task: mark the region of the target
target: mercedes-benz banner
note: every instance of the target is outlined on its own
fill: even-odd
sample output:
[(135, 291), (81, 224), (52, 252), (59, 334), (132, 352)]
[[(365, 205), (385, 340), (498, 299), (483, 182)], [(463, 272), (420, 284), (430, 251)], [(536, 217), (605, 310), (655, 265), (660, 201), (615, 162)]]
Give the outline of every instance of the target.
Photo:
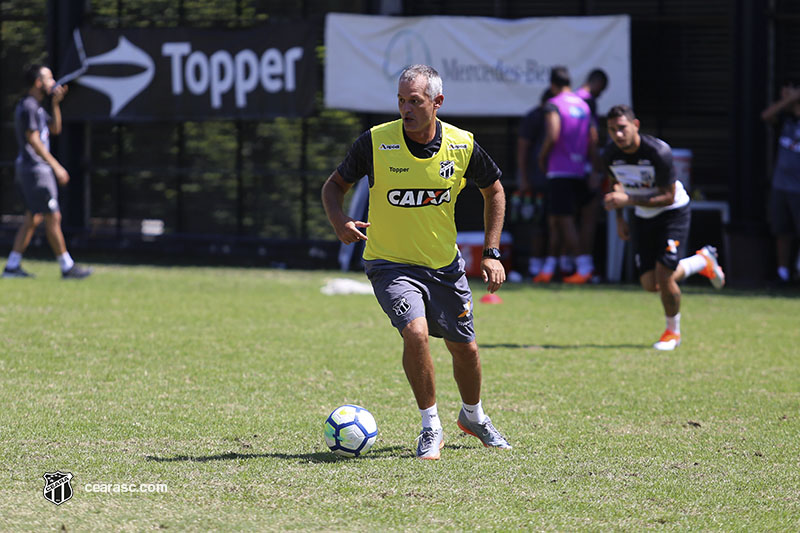
[(76, 29), (58, 76), (58, 84), (69, 84), (69, 94), (61, 109), (66, 120), (112, 120), (116, 121), (193, 120), (228, 118), (260, 119), (281, 116), (305, 116), (313, 111), (315, 92), (318, 88), (315, 46), (319, 29), (312, 22), (298, 21), (247, 29), (224, 30), (183, 28), (161, 29)]
[(520, 116), (538, 104), (542, 92), (549, 87), (550, 68), (556, 65), (566, 65), (571, 73), (573, 89), (577, 89), (591, 70), (601, 68), (609, 75), (609, 86), (598, 102), (598, 111), (603, 115), (612, 105), (631, 102), (630, 41), (630, 20), (627, 15), (611, 16), (530, 18), (513, 20), (481, 17), (448, 16), (396, 17), (331, 13), (327, 15), (325, 28), (326, 66), (324, 88), (326, 107), (371, 112), (397, 112), (396, 94), (398, 77), (403, 68), (416, 62), (432, 65), (442, 75), (445, 100), (440, 114), (475, 116)]

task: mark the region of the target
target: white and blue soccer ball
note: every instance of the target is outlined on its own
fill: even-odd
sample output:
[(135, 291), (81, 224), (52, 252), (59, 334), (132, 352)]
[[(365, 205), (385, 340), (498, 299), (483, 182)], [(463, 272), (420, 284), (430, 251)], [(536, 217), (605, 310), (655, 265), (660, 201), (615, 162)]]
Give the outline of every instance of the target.
[(346, 457), (357, 457), (367, 452), (375, 443), (378, 433), (377, 423), (371, 413), (359, 405), (345, 404), (334, 409), (327, 418), (324, 425), (324, 438), (327, 445), (333, 453)]

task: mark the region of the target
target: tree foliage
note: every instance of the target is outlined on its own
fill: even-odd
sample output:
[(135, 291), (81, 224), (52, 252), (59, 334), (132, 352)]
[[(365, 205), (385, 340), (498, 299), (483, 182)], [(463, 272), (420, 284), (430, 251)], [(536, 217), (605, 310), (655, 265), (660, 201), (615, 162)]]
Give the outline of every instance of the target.
[[(360, 133), (360, 119), (351, 113), (324, 109), (319, 94), (316, 114), (302, 119), (279, 118), (266, 121), (216, 121), (173, 123), (91, 123), (87, 129), (91, 155), (87, 165), (91, 183), (90, 216), (98, 225), (122, 223), (125, 228), (144, 218), (162, 218), (167, 232), (234, 235), (274, 238), (332, 238), (319, 199), (319, 187), (342, 158), (353, 139)], [(250, 0), (93, 0), (87, 3), (84, 24), (101, 28), (166, 27), (184, 26), (225, 28), (252, 27), (277, 17), (302, 17), (309, 4)], [(0, 147), (2, 190), (11, 189), (13, 159), (17, 150), (13, 135), (13, 108), (23, 87), (21, 80), (15, 85), (10, 74), (21, 73), (25, 63), (47, 59), (47, 1), (16, 0), (2, 2), (2, 30), (0, 34), (2, 73), (3, 138)], [(1, 213), (17, 212), (20, 208), (3, 193)], [(345, 6), (332, 6), (344, 11), (363, 8), (358, 2)], [(325, 56), (319, 35), (318, 58)]]

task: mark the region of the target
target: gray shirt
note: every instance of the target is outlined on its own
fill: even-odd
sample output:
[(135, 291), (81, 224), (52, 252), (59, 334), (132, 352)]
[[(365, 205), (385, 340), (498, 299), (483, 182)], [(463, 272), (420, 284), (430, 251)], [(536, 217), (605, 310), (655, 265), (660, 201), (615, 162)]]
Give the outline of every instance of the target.
[(37, 131), (44, 147), (49, 153), (50, 149), (50, 133), (48, 125), (52, 118), (33, 96), (28, 95), (19, 102), (15, 110), (15, 131), (19, 150), (16, 163), (24, 171), (29, 171), (42, 166), (49, 168), (48, 164), (38, 155), (27, 141), (26, 136), (26, 130)]
[(784, 115), (778, 143), (777, 156), (772, 184), (773, 189), (790, 192), (800, 193), (800, 117), (793, 115)]

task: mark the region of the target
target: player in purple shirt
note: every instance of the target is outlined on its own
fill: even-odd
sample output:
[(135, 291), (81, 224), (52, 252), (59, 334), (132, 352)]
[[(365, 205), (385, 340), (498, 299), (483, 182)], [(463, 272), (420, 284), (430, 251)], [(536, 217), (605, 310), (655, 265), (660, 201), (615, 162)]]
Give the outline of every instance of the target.
[[(539, 155), (539, 167), (546, 172), (548, 183), (547, 205), (549, 209), (548, 218), (548, 253), (541, 271), (533, 280), (538, 283), (550, 283), (555, 270), (557, 254), (561, 254), (560, 270), (564, 273), (572, 268), (573, 259), (579, 252), (579, 236), (576, 221), (579, 210), (591, 203), (592, 195), (586, 179), (586, 167), (595, 157), (597, 131), (592, 122), (589, 106), (578, 96), (571, 91), (569, 73), (565, 66), (551, 68), (551, 89), (555, 95), (547, 104), (545, 118), (546, 136)], [(591, 255), (580, 253), (578, 270), (594, 269), (586, 263), (591, 263)]]

